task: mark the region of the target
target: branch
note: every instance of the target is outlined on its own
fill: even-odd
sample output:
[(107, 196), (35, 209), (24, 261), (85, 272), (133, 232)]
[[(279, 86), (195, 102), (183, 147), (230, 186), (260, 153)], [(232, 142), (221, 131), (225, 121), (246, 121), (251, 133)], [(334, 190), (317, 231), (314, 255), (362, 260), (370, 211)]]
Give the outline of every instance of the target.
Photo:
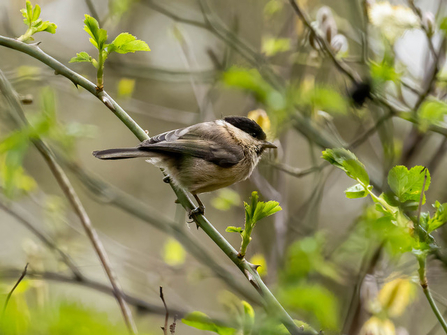
[[(244, 259), (239, 259), (236, 251), (231, 245), (215, 228), (203, 215), (195, 214), (193, 219), (197, 224), (233, 262), (240, 270), (263, 298), (264, 305), (267, 311), (278, 317), (291, 334), (304, 334), (283, 307), (277, 300), (262, 280), (257, 272), (255, 267)], [(84, 88), (97, 97), (129, 128), (140, 141), (149, 139), (149, 135), (104, 91), (98, 91), (93, 83), (68, 68), (58, 61), (43, 52), (38, 46), (25, 44), (16, 40), (0, 36), (0, 44), (25, 53), (41, 61), (72, 81), (75, 85), (79, 85)], [(73, 203), (75, 209), (79, 210), (79, 216), (84, 219), (88, 219), (86, 214), (68, 180), (63, 172), (54, 160), (47, 147), (40, 152), (47, 158), (47, 162), (52, 166), (53, 173), (58, 176), (62, 186), (66, 194)], [(184, 190), (178, 188), (174, 185), (170, 184), (179, 201), (188, 212), (195, 208), (195, 206)], [(85, 222), (91, 224), (89, 220)], [(311, 333), (317, 333), (315, 330)]]
[[(131, 312), (124, 299), (122, 290), (115, 273), (112, 268), (110, 261), (104, 248), (94, 228), (91, 223), (90, 219), (78, 197), (68, 178), (62, 169), (56, 161), (52, 152), (46, 144), (38, 137), (31, 139), (31, 140), (42, 156), (52, 172), (60, 187), (69, 202), (79, 218), (104, 268), (113, 288), (127, 326), (129, 330), (130, 334), (136, 334), (137, 330)], [(16, 113), (19, 119), (19, 124), (28, 124), (23, 110), (17, 95), (6, 78), (0, 70), (0, 90), (2, 91), (10, 106)], [(30, 46), (39, 49), (37, 46)]]
[(326, 40), (320, 36), (320, 34), (316, 31), (312, 25), (310, 20), (306, 13), (302, 10), (295, 0), (289, 0), (290, 4), (297, 15), (302, 21), (303, 23), (311, 32), (315, 37), (316, 41), (318, 42), (320, 46), (331, 59), (336, 67), (343, 73), (349, 77), (354, 83), (359, 83), (362, 81), (359, 75), (346, 65), (345, 63), (338, 60), (335, 55), (330, 48)]
[(59, 248), (56, 244), (52, 239), (48, 237), (37, 228), (23, 216), (16, 211), (13, 210), (10, 205), (8, 207), (0, 197), (0, 208), (13, 217), (19, 222), (23, 225), (29, 230), (37, 237), (50, 249), (58, 253), (61, 259), (68, 267), (70, 269), (77, 280), (82, 280), (80, 279), (85, 278), (69, 255)]
[[(46, 280), (77, 285), (97, 291), (108, 295), (114, 297), (115, 295), (113, 288), (109, 287), (109, 286), (94, 280), (85, 277), (80, 280), (76, 278), (55, 272), (46, 271), (42, 272), (34, 271), (35, 270), (27, 272), (27, 278), (39, 280)], [(161, 315), (165, 315), (165, 309), (158, 305), (152, 304), (141, 299), (141, 298), (125, 294), (124, 297), (126, 302), (136, 307), (139, 311), (157, 314)], [(0, 277), (4, 279), (12, 278), (16, 278), (19, 273), (18, 270), (12, 269), (0, 269)], [(177, 309), (173, 310), (171, 307), (171, 312), (178, 314), (181, 318), (189, 312)]]
[(71, 170), (93, 196), (96, 201), (119, 208), (131, 215), (136, 217), (157, 229), (171, 236), (181, 243), (188, 252), (200, 262), (206, 266), (233, 290), (241, 295), (250, 302), (257, 304), (261, 304), (259, 297), (253, 291), (247, 291), (246, 287), (234, 278), (233, 274), (219, 264), (213, 257), (208, 250), (195, 240), (180, 227), (178, 223), (158, 215), (156, 211), (144, 202), (139, 199), (128, 194), (88, 172), (75, 163), (64, 161), (64, 165)]
[(433, 312), (447, 335), (447, 323), (442, 314), (439, 310), (430, 291), (426, 275), (426, 255), (422, 255), (418, 257), (419, 267), (418, 274), (419, 272), (419, 278), (420, 284)]

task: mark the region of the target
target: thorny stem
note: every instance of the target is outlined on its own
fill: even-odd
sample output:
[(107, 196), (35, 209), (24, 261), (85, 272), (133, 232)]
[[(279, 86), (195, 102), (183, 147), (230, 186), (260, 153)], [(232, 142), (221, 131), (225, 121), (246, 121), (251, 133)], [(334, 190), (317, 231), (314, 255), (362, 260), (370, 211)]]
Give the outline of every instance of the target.
[[(94, 228), (86, 211), (77, 195), (66, 174), (56, 161), (51, 149), (38, 137), (31, 140), (41, 154), (54, 176), (67, 199), (72, 206), (80, 220), (100, 260), (114, 290), (116, 298), (120, 307), (126, 324), (130, 334), (137, 334), (137, 329), (131, 313), (130, 309), (124, 299), (124, 294), (116, 276), (104, 247), (101, 242)], [(16, 113), (18, 124), (27, 124), (26, 118), (17, 96), (11, 85), (0, 70), (0, 91), (2, 91), (10, 106)]]
[(419, 274), (419, 278), (420, 284), (433, 312), (444, 330), (447, 335), (447, 323), (444, 318), (442, 314), (439, 310), (430, 291), (426, 275), (426, 255), (418, 255), (419, 268), (418, 272)]
[[(199, 226), (233, 262), (242, 272), (263, 298), (264, 305), (267, 311), (281, 320), (281, 321), (291, 334), (318, 334), (315, 330), (309, 327), (307, 330), (300, 329), (264, 283), (253, 265), (249, 263), (244, 259), (239, 259), (237, 251), (230, 244), (214, 227), (203, 215), (195, 214), (193, 219)], [(0, 45), (8, 47), (25, 53), (41, 61), (55, 70), (59, 74), (64, 76), (71, 80), (75, 85), (81, 86), (101, 100), (134, 134), (141, 141), (149, 139), (149, 135), (104, 91), (97, 91), (96, 85), (91, 82), (70, 69), (44, 52), (37, 45), (29, 45), (13, 39), (0, 36)], [(195, 206), (184, 190), (178, 188), (174, 185), (170, 184), (182, 206), (189, 211), (195, 208)]]

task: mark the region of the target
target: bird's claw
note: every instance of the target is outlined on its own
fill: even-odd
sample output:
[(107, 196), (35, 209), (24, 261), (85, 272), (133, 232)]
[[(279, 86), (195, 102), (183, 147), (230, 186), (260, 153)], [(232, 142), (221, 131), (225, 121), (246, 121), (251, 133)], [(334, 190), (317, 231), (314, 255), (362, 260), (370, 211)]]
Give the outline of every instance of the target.
[(195, 215), (204, 215), (205, 211), (205, 207), (203, 206), (199, 206), (189, 211), (189, 216), (188, 216), (191, 221)]
[(168, 175), (167, 175), (163, 178), (163, 182), (167, 183), (171, 183), (171, 177)]

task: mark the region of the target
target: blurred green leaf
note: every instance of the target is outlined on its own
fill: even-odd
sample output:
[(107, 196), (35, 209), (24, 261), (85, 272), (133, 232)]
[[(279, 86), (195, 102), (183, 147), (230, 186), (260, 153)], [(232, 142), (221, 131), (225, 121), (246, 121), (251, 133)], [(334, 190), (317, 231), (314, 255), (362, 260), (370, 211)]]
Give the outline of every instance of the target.
[(258, 101), (275, 110), (280, 110), (286, 108), (286, 102), (284, 96), (279, 92), (270, 86), (262, 77), (256, 69), (244, 69), (236, 67), (232, 67), (223, 73), (223, 81), (227, 86), (244, 90), (253, 93)]
[(271, 16), (276, 13), (280, 11), (283, 7), (283, 2), (279, 0), (269, 0), (264, 7), (264, 15), (269, 16)]
[(244, 312), (243, 331), (243, 335), (250, 335), (252, 332), (255, 322), (255, 313), (253, 308), (248, 302), (244, 301), (242, 301)]
[(291, 42), (289, 38), (280, 38), (268, 37), (264, 37), (262, 41), (262, 51), (267, 57), (271, 57), (279, 53), (289, 51), (291, 47)]
[(343, 148), (326, 149), (322, 154), (322, 158), (326, 160), (333, 165), (343, 170), (349, 177), (358, 181), (364, 186), (368, 186), (370, 182), (368, 174), (366, 171), (364, 166), (351, 151)]
[(131, 98), (135, 88), (135, 79), (125, 78), (121, 78), (118, 84), (118, 97), (122, 99), (125, 98)]
[(236, 329), (215, 324), (206, 314), (201, 312), (196, 311), (186, 315), (182, 320), (183, 323), (189, 326), (193, 327), (197, 329), (209, 331), (214, 332), (221, 335), (232, 335), (236, 333)]
[(447, 203), (445, 203), (441, 204), (440, 202), (436, 201), (433, 207), (437, 209), (433, 217), (428, 219), (427, 228), (428, 233), (430, 233), (435, 230), (444, 225), (447, 221)]
[(267, 275), (268, 273), (267, 263), (265, 257), (261, 254), (257, 253), (252, 256), (249, 261), (250, 263), (258, 266), (257, 271), (261, 278)]
[(234, 206), (238, 206), (240, 204), (241, 200), (239, 193), (229, 188), (225, 188), (220, 190), (219, 189), (217, 196), (212, 199), (211, 203), (213, 207), (222, 211), (226, 211), (230, 209)]
[(444, 118), (447, 114), (447, 105), (445, 102), (438, 100), (426, 100), (421, 106), (418, 112), (419, 120), (418, 124), (420, 131), (425, 132), (428, 130), (429, 126), (433, 124), (436, 125), (444, 121)]
[[(411, 200), (415, 201), (419, 201), (423, 186), (425, 177), (425, 169), (427, 174), (427, 179), (425, 185), (424, 191), (427, 191), (430, 185), (430, 174), (428, 170), (422, 166), (415, 166), (409, 170), (404, 166), (394, 166), (390, 171), (388, 175), (388, 183), (392, 191), (394, 192), (401, 202), (405, 202)], [(423, 203), (425, 203), (425, 197), (424, 195)]]
[(350, 199), (365, 198), (368, 194), (367, 190), (360, 184), (355, 184), (357, 185), (352, 186), (345, 190), (346, 197)]
[(380, 63), (371, 62), (371, 66), (370, 71), (373, 82), (380, 85), (388, 81), (391, 81), (395, 83), (400, 82), (401, 74), (396, 72), (395, 68), (389, 60), (385, 60)]
[(166, 242), (163, 249), (163, 259), (165, 263), (171, 266), (178, 266), (184, 264), (186, 257), (186, 253), (182, 245), (176, 240), (172, 238), (169, 238)]
[(340, 311), (336, 297), (329, 290), (322, 286), (317, 284), (306, 284), (302, 283), (295, 286), (286, 286), (281, 288), (278, 294), (278, 298), (285, 308), (291, 310), (298, 312), (305, 315), (305, 319), (310, 321), (311, 324), (318, 322), (323, 329), (337, 330)]
[(326, 86), (313, 86), (308, 87), (308, 84), (303, 84), (296, 92), (294, 99), (296, 105), (303, 107), (310, 107), (314, 111), (322, 110), (331, 113), (346, 114), (348, 110), (349, 106), (347, 99), (342, 95), (338, 92), (331, 88)]
[(326, 244), (326, 238), (321, 232), (314, 235), (295, 242), (287, 249), (284, 268), (280, 275), (281, 283), (286, 284), (295, 284), (310, 275), (316, 273), (340, 283), (342, 282), (341, 276), (335, 265), (324, 258), (324, 247)]

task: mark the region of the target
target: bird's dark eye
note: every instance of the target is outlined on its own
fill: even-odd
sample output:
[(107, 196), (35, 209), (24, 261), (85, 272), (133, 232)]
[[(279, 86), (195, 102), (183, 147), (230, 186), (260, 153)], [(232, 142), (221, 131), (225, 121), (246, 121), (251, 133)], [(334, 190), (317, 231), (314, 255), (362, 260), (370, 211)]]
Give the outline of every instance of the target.
[(255, 138), (257, 137), (257, 134), (255, 133), (250, 133), (251, 136)]

